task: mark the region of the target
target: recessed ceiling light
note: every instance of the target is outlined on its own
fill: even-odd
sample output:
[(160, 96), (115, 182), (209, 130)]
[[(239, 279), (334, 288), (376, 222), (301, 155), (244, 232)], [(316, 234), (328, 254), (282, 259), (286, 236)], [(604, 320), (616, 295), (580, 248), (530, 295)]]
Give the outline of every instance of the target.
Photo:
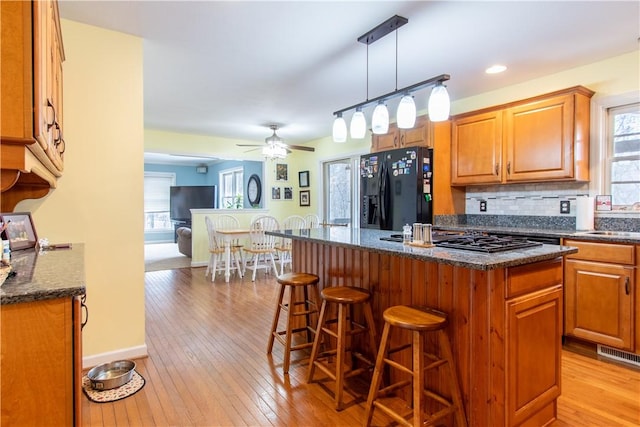
[(486, 69), (485, 72), (488, 74), (495, 74), (503, 72), (507, 69), (507, 67), (503, 65), (500, 65), (496, 64)]

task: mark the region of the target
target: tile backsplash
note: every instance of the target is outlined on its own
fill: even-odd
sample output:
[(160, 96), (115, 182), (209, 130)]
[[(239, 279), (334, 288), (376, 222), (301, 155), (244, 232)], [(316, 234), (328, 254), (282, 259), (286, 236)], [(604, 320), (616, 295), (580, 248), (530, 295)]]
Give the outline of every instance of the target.
[[(480, 186), (467, 186), (466, 192), (465, 215), (439, 216), (433, 219), (436, 225), (455, 225), (459, 224), (476, 225), (488, 225), (523, 228), (575, 230), (576, 224), (576, 197), (589, 195), (589, 183), (550, 183)], [(615, 230), (640, 232), (640, 212), (634, 211), (625, 212), (595, 212), (594, 226), (598, 230)], [(560, 213), (561, 201), (569, 201), (569, 213)], [(481, 202), (485, 202), (486, 211), (480, 211)]]

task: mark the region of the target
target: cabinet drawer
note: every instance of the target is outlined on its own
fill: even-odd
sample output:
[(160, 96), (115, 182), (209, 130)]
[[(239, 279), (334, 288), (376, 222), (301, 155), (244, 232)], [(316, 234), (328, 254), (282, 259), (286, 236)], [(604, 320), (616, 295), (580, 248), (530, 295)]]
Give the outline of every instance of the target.
[(506, 299), (520, 295), (562, 284), (563, 280), (562, 257), (554, 260), (537, 263), (529, 264), (508, 269), (508, 275), (506, 283)]
[(576, 247), (580, 250), (575, 254), (568, 255), (567, 258), (572, 259), (577, 259), (600, 262), (630, 265), (635, 265), (635, 246), (631, 245), (621, 244), (593, 242), (574, 240), (564, 240), (564, 245)]

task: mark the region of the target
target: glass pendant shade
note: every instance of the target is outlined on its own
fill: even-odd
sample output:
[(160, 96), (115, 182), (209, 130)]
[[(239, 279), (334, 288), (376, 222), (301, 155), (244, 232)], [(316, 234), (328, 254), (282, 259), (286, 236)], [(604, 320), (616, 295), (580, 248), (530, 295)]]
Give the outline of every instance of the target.
[(364, 115), (361, 110), (356, 110), (352, 117), (350, 125), (350, 132), (351, 138), (356, 139), (362, 139), (365, 137), (366, 129), (366, 120)]
[(376, 107), (373, 112), (372, 119), (372, 132), (375, 134), (385, 134), (388, 132), (389, 124), (389, 116), (387, 107), (383, 103), (379, 103)]
[(405, 129), (409, 129), (414, 127), (416, 119), (416, 108), (415, 103), (412, 96), (407, 94), (402, 97), (399, 103), (397, 111), (396, 119), (398, 128)]
[(347, 127), (346, 122), (342, 116), (338, 115), (334, 121), (333, 126), (333, 131), (332, 133), (333, 137), (333, 141), (337, 143), (345, 143), (347, 136)]
[(432, 90), (428, 103), (428, 113), (429, 119), (433, 122), (445, 121), (449, 118), (450, 108), (450, 101), (448, 93), (445, 86), (441, 84), (437, 84)]

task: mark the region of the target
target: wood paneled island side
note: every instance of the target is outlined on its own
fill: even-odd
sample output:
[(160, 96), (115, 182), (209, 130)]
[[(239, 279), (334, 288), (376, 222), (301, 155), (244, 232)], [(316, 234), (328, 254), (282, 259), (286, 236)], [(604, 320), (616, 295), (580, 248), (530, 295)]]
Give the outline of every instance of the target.
[[(379, 331), (383, 323), (382, 313), (388, 307), (399, 304), (431, 306), (449, 314), (448, 334), (452, 344), (469, 426), (543, 426), (556, 418), (556, 400), (560, 394), (563, 278), (562, 273), (563, 256), (578, 251), (572, 247), (548, 245), (527, 249), (490, 254), (440, 248), (418, 248), (380, 240), (391, 232), (353, 228), (328, 227), (296, 231), (284, 230), (272, 234), (293, 239), (293, 270), (320, 275), (320, 287), (335, 286), (358, 286), (372, 291), (374, 315)], [(427, 380), (437, 389), (442, 389), (440, 378)], [(440, 390), (447, 396), (449, 390)]]

